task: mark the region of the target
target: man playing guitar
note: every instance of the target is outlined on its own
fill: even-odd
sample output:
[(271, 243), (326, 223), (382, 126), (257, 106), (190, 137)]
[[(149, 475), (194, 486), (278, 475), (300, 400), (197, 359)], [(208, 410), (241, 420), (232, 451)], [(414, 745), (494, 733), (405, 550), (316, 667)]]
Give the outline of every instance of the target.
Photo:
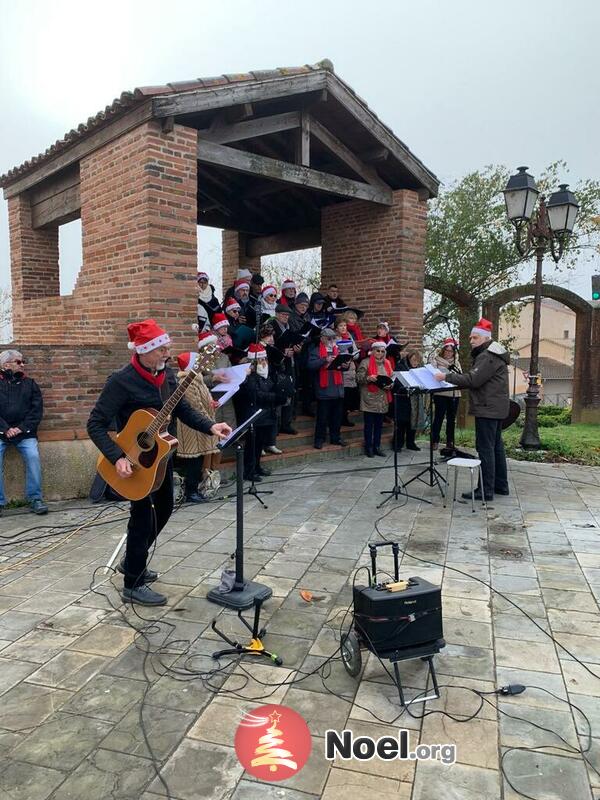
[[(138, 409), (160, 409), (176, 389), (175, 373), (165, 365), (170, 353), (171, 338), (152, 318), (128, 325), (129, 349), (135, 350), (130, 363), (109, 377), (89, 417), (87, 428), (90, 438), (106, 458), (113, 464), (120, 479), (133, 476), (132, 464), (109, 433), (116, 423), (118, 432), (124, 428), (131, 414)], [(157, 606), (167, 604), (167, 597), (147, 585), (156, 580), (159, 575), (146, 567), (150, 547), (171, 516), (173, 508), (173, 470), (170, 458), (166, 466), (164, 481), (145, 497), (131, 502), (125, 557), (117, 567), (124, 575), (124, 586), (121, 596), (124, 601), (144, 605)], [(192, 408), (183, 397), (173, 409), (173, 415), (191, 428), (224, 438), (232, 431), (226, 423), (215, 423)]]

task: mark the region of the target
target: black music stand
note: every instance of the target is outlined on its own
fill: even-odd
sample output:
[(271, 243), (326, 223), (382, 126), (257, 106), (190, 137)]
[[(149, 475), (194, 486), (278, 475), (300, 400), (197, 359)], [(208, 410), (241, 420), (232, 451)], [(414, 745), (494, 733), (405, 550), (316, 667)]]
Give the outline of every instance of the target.
[[(397, 411), (398, 395), (401, 385), (398, 380), (394, 380), (392, 388), (393, 404), (393, 448), (394, 470), (394, 484), (392, 490), (383, 490), (379, 493), (383, 495), (389, 495), (375, 508), (380, 508), (391, 499), (397, 500), (401, 496), (421, 501), (428, 503), (432, 502), (424, 498), (409, 494), (406, 490), (406, 484), (400, 479), (398, 466), (397, 435)], [(402, 388), (403, 391), (407, 391), (410, 395), (410, 390)]]
[(228, 592), (222, 592), (216, 587), (207, 592), (207, 599), (220, 605), (239, 611), (258, 605), (260, 610), (260, 604), (272, 596), (271, 588), (262, 584), (244, 579), (244, 539), (243, 524), (244, 494), (243, 484), (244, 448), (241, 439), (251, 426), (265, 413), (263, 409), (258, 409), (255, 413), (234, 430), (229, 437), (217, 444), (220, 450), (234, 443), (236, 447), (236, 540), (235, 563), (235, 580), (233, 588)]
[[(432, 488), (435, 484), (439, 489), (442, 497), (444, 497), (444, 490), (441, 485), (446, 483), (444, 476), (437, 470), (434, 458), (433, 435), (433, 426), (431, 422), (429, 433), (429, 459), (427, 465), (418, 473), (405, 483), (405, 487), (409, 485), (415, 480), (419, 480)], [(415, 389), (416, 393), (433, 395), (441, 391), (447, 391), (446, 387), (438, 390), (422, 389)], [(428, 475), (429, 479), (424, 481), (423, 476)]]

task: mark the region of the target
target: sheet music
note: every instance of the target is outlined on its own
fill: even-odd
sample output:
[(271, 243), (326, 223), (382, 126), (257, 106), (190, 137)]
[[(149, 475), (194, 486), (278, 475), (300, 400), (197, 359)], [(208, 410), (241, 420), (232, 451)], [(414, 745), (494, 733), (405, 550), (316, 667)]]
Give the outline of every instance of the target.
[(394, 372), (391, 376), (410, 388), (416, 388), (429, 390), (448, 389), (455, 389), (456, 387), (446, 381), (437, 381), (433, 375), (438, 370), (431, 366), (411, 369), (407, 371)]
[(224, 374), (229, 377), (229, 381), (217, 383), (212, 387), (211, 391), (216, 392), (227, 392), (229, 393), (232, 386), (239, 388), (240, 384), (246, 379), (249, 368), (249, 364), (242, 364), (231, 367), (223, 368), (216, 368), (212, 370), (212, 373)]

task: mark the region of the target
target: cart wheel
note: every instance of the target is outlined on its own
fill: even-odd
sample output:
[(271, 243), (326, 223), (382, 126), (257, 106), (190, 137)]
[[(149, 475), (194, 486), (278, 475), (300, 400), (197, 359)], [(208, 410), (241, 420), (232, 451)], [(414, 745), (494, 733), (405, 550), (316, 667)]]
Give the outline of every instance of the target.
[(362, 660), (359, 640), (354, 630), (350, 630), (348, 633), (343, 635), (341, 642), (341, 654), (344, 667), (350, 676), (355, 677), (360, 673), (362, 666)]

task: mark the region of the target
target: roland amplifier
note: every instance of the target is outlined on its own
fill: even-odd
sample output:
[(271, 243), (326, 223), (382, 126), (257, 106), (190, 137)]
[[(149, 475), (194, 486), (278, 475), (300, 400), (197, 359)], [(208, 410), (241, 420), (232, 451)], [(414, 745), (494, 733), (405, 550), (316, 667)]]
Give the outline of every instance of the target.
[(366, 648), (380, 655), (390, 651), (419, 647), (443, 638), (441, 589), (420, 577), (411, 577), (404, 591), (390, 592), (384, 584), (376, 587), (355, 586), (353, 591), (354, 611), (354, 629)]

